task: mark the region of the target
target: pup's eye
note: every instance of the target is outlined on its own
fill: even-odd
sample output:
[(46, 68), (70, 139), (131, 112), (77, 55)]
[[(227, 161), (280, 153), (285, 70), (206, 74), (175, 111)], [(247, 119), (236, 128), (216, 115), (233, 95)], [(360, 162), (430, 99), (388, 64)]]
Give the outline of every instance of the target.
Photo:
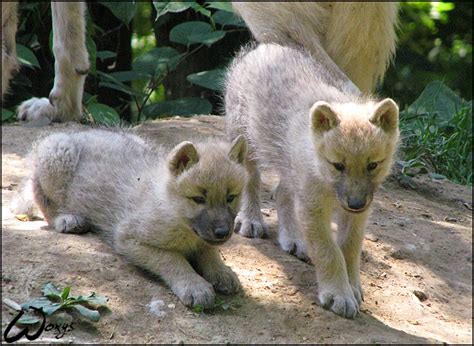
[(232, 203), (237, 196), (235, 195), (228, 195), (226, 199), (227, 204), (228, 203)]
[(334, 166), (336, 170), (341, 171), (341, 172), (344, 171), (345, 167), (345, 165), (341, 163), (333, 163), (333, 167)]
[(377, 168), (378, 164), (377, 162), (371, 162), (367, 165), (367, 169), (370, 171), (371, 171)]
[(194, 197), (190, 197), (190, 199), (192, 199), (195, 203), (200, 204), (204, 204), (206, 201), (204, 197), (200, 196), (196, 196)]

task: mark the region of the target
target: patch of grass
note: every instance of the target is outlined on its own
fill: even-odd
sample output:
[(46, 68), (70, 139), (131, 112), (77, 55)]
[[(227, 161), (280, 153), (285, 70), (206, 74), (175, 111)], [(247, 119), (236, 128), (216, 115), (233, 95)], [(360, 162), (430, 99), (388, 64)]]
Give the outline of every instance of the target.
[(400, 113), (400, 126), (402, 137), (402, 144), (401, 148), (404, 156), (402, 163), (404, 174), (411, 175), (429, 173), (435, 178), (445, 177), (457, 183), (468, 185), (472, 185), (472, 101), (467, 102), (459, 97), (450, 89), (438, 80), (429, 84), (415, 102)]

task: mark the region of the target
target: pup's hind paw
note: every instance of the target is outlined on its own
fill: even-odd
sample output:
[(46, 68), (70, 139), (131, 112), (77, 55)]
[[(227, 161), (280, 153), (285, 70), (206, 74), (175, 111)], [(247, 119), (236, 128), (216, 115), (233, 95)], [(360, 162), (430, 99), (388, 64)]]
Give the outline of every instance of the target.
[(57, 232), (64, 233), (83, 233), (87, 232), (86, 224), (84, 218), (74, 215), (67, 214), (63, 214), (58, 216), (54, 221), (54, 226)]
[(49, 124), (56, 116), (56, 110), (54, 106), (50, 103), (48, 98), (32, 98), (28, 100), (21, 103), (17, 110), (17, 116), (20, 121), (25, 121), (31, 124), (38, 124), (38, 126), (44, 126)]
[(182, 303), (187, 306), (193, 306), (200, 305), (204, 307), (210, 307), (213, 305), (215, 298), (215, 293), (212, 285), (203, 279), (199, 281), (192, 281), (179, 284), (175, 287), (173, 287), (173, 291)]
[(240, 211), (235, 220), (234, 232), (235, 232), (245, 237), (252, 238), (264, 238), (268, 236), (268, 228), (261, 218), (260, 219), (256, 218), (254, 219), (247, 217)]

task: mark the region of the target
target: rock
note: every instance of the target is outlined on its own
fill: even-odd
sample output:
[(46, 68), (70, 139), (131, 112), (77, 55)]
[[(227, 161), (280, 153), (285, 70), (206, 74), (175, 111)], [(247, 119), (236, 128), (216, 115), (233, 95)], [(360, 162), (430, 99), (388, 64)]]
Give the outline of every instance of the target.
[(405, 251), (401, 250), (394, 250), (390, 255), (391, 257), (395, 259), (402, 260), (408, 257)]
[(421, 302), (425, 301), (429, 298), (428, 297), (424, 292), (418, 290), (414, 290), (413, 293)]

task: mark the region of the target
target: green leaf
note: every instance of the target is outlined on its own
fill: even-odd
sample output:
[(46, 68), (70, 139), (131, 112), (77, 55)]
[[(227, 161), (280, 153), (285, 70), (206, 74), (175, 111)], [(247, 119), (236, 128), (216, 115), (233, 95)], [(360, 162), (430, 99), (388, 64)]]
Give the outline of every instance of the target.
[(246, 27), (246, 26), (242, 19), (231, 12), (220, 10), (219, 9), (212, 17), (215, 23), (219, 24), (223, 26), (229, 25), (233, 26)]
[(4, 122), (10, 119), (14, 116), (15, 113), (12, 111), (2, 108), (2, 122)]
[(433, 179), (437, 180), (441, 180), (446, 179), (446, 176), (445, 176), (441, 174), (433, 173), (429, 173), (428, 175)]
[(208, 34), (212, 32), (212, 28), (210, 24), (200, 21), (188, 21), (190, 22), (185, 22), (177, 25), (172, 28), (169, 34), (170, 41), (181, 44), (186, 45), (190, 44), (195, 42), (189, 40), (189, 37), (195, 35), (193, 36)]
[(211, 2), (207, 2), (208, 6), (206, 6), (212, 8), (229, 12), (233, 12), (232, 6), (230, 1), (222, 2), (217, 2), (209, 1)]
[(200, 304), (197, 304), (192, 307), (192, 311), (195, 313), (200, 314), (204, 312), (204, 306)]
[(81, 305), (74, 305), (71, 307), (80, 313), (80, 314), (89, 319), (95, 322), (99, 321), (100, 319), (100, 314), (98, 311), (89, 309)]
[(411, 105), (408, 108), (404, 113), (415, 114), (421, 114), (423, 113), (434, 114), (441, 120), (450, 121), (455, 114), (461, 109), (463, 102), (461, 98), (457, 95), (448, 87), (439, 81), (434, 81), (427, 85), (416, 101)]
[(104, 104), (98, 103), (90, 103), (87, 107), (88, 111), (92, 117), (97, 123), (107, 125), (114, 125), (118, 124), (120, 120), (116, 110)]
[(70, 286), (66, 286), (63, 290), (61, 294), (61, 298), (62, 300), (66, 300), (69, 296), (70, 291), (71, 287)]
[(44, 305), (42, 308), (44, 313), (48, 316), (52, 315), (55, 312), (61, 308), (63, 306), (59, 303), (52, 303), (54, 304)]
[(155, 20), (159, 18), (161, 16), (169, 12), (175, 13), (184, 11), (188, 9), (194, 5), (194, 1), (188, 1), (184, 2), (180, 1), (153, 1), (153, 4), (156, 10), (157, 14)]
[(160, 76), (167, 72), (175, 69), (183, 54), (181, 54), (173, 48), (169, 47), (158, 47), (160, 48), (155, 48), (144, 54), (138, 57), (133, 63), (133, 71), (147, 74), (150, 76)]
[(35, 298), (26, 302), (22, 304), (21, 303), (22, 309), (26, 310), (32, 307), (39, 309), (42, 309), (45, 314), (49, 316), (62, 307), (63, 306), (59, 303), (53, 303), (46, 297), (42, 297), (38, 298)]
[(144, 113), (147, 117), (154, 118), (179, 115), (182, 116), (187, 116), (199, 114), (209, 114), (212, 110), (212, 105), (208, 100), (195, 97), (191, 97), (189, 98), (185, 98), (169, 101), (165, 101), (149, 105), (144, 107), (143, 110)]
[(34, 325), (40, 322), (41, 321), (37, 318), (33, 316), (27, 315), (23, 315), (17, 322), (17, 324), (26, 325)]
[(150, 78), (147, 74), (138, 72), (136, 71), (120, 71), (118, 72), (110, 73), (109, 76), (110, 76), (121, 82), (128, 82), (138, 80), (146, 80)]
[(33, 51), (29, 48), (23, 45), (17, 43), (16, 47), (16, 51), (19, 62), (23, 65), (29, 67), (35, 67), (40, 68), (40, 66), (38, 61)]
[(192, 83), (215, 91), (221, 91), (223, 87), (224, 82), (225, 70), (221, 69), (213, 69), (215, 70), (204, 71), (188, 75), (187, 80)]
[(208, 47), (220, 40), (224, 37), (226, 33), (225, 31), (218, 30), (209, 33), (201, 34), (193, 34), (188, 37), (189, 41), (193, 43), (201, 43), (207, 45)]
[(96, 59), (97, 55), (96, 45), (94, 41), (90, 35), (86, 35), (86, 46), (89, 56), (90, 68), (89, 72), (91, 73), (89, 74), (95, 75), (96, 73)]
[(61, 297), (61, 292), (53, 283), (49, 282), (44, 286), (43, 285), (42, 291), (43, 295), (49, 298), (56, 299), (60, 299)]
[(116, 57), (116, 53), (111, 51), (105, 50), (103, 51), (97, 51), (96, 53), (96, 57), (101, 60), (110, 59), (110, 58), (114, 58)]
[(128, 25), (133, 18), (135, 14), (136, 10), (136, 5), (135, 1), (122, 1), (118, 2), (114, 1), (99, 1), (99, 3), (109, 9), (113, 14), (117, 18), (123, 23), (128, 26)]
[(108, 298), (101, 296), (99, 296), (94, 293), (93, 293), (84, 299), (90, 305), (97, 307), (106, 306), (108, 301)]
[(196, 2), (193, 2), (191, 6), (196, 12), (200, 13), (205, 16), (208, 17), (212, 16), (211, 15), (211, 11), (207, 10), (207, 9)]
[(145, 93), (134, 89), (129, 87), (126, 85), (114, 83), (106, 82), (99, 82), (99, 87), (104, 87), (119, 91), (127, 94), (128, 95), (140, 97), (145, 97), (146, 95)]

